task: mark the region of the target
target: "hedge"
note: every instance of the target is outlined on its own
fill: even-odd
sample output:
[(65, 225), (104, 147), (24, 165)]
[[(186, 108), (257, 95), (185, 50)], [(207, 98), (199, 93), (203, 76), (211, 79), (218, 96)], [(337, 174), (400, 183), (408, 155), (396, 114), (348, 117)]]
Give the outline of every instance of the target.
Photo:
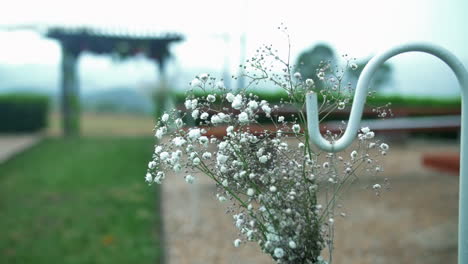
[(38, 131), (46, 127), (49, 107), (49, 97), (44, 95), (25, 93), (17, 93), (13, 94), (6, 94), (0, 95), (0, 133), (25, 132), (33, 132)]
[[(389, 103), (393, 106), (420, 107), (461, 108), (461, 99), (459, 96), (451, 97), (440, 97), (418, 96), (407, 96), (390, 94), (388, 95), (375, 95), (367, 99), (367, 103), (370, 105), (376, 105), (380, 106)], [(261, 100), (266, 100), (272, 103), (279, 103), (281, 99), (287, 99), (287, 93), (283, 90), (269, 90), (271, 91), (254, 90), (252, 93), (259, 96)], [(185, 93), (181, 91), (175, 91), (174, 96), (177, 104), (182, 104), (185, 100)], [(205, 96), (208, 94), (198, 90), (195, 93), (196, 96)], [(322, 101), (322, 97), (318, 97), (318, 101)]]

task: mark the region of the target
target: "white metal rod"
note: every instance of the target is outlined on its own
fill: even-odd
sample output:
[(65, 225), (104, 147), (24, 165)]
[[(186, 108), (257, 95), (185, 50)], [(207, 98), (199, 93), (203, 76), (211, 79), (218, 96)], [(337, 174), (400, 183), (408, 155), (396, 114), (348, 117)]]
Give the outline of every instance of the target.
[(374, 56), (364, 68), (358, 80), (350, 115), (346, 130), (342, 137), (334, 142), (330, 142), (324, 138), (320, 133), (318, 112), (317, 95), (311, 92), (306, 95), (308, 130), (310, 140), (322, 150), (330, 152), (337, 152), (342, 150), (349, 146), (355, 138), (358, 132), (367, 95), (370, 82), (374, 74), (380, 66), (388, 60), (396, 55), (407, 52), (421, 52), (431, 54), (445, 62), (452, 70), (458, 80), (461, 88), (462, 104), (461, 139), (460, 178), (459, 179), (459, 216), (458, 239), (458, 264), (464, 264), (468, 263), (468, 192), (468, 172), (465, 168), (468, 164), (468, 157), (465, 153), (465, 145), (468, 141), (467, 125), (468, 125), (467, 101), (468, 95), (468, 74), (462, 63), (450, 52), (444, 48), (436, 45), (425, 43), (411, 43), (400, 45), (387, 50)]

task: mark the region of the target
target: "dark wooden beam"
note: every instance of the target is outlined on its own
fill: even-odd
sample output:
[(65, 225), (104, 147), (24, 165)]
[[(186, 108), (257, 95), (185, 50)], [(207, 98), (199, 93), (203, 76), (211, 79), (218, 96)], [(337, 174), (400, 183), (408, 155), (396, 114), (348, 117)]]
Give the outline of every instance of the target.
[(64, 43), (62, 43), (62, 53), (61, 72), (62, 76), (61, 83), (61, 102), (62, 122), (63, 134), (66, 136), (77, 136), (80, 132), (80, 111), (79, 88), (79, 83), (77, 73), (77, 65), (79, 53), (74, 52)]

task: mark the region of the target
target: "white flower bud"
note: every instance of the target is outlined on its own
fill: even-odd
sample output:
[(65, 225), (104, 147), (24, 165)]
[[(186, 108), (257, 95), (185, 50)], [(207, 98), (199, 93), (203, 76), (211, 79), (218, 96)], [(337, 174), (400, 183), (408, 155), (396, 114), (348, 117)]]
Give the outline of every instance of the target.
[(169, 118), (169, 115), (166, 113), (162, 115), (161, 119), (163, 122), (167, 122)]
[(275, 248), (274, 252), (274, 256), (277, 258), (283, 258), (285, 254), (283, 249), (281, 248)]
[(192, 184), (194, 182), (195, 178), (191, 175), (187, 175), (185, 178), (185, 181), (190, 184)]
[(245, 123), (249, 122), (249, 118), (247, 113), (245, 112), (241, 112), (238, 116), (239, 123), (240, 122)]
[(210, 94), (209, 94), (206, 99), (208, 102), (212, 103), (216, 101), (216, 97), (214, 95)]
[(380, 146), (381, 150), (386, 151), (390, 148), (389, 147), (386, 143), (382, 143)]
[(295, 249), (297, 246), (295, 242), (293, 241), (289, 241), (289, 243), (288, 243), (290, 248), (293, 249)]
[(152, 183), (152, 177), (151, 173), (146, 173), (145, 180), (145, 181), (150, 183), (151, 181)]
[(202, 120), (206, 120), (209, 116), (209, 114), (205, 112), (201, 114), (200, 117)]
[(236, 241), (235, 239), (233, 243), (236, 248), (238, 248), (240, 246), (241, 242), (241, 240), (240, 239), (236, 239)]
[(292, 129), (294, 133), (299, 133), (300, 131), (300, 125), (298, 124), (296, 124), (292, 126)]

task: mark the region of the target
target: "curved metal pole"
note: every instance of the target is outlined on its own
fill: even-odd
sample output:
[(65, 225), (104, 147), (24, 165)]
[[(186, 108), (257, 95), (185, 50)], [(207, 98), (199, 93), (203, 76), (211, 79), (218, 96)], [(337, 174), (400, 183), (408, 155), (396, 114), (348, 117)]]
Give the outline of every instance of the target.
[(370, 60), (363, 70), (358, 80), (356, 90), (348, 124), (345, 132), (341, 138), (331, 143), (320, 135), (319, 124), (317, 95), (312, 92), (306, 95), (308, 130), (310, 140), (322, 150), (330, 152), (337, 152), (342, 150), (349, 146), (355, 138), (358, 132), (370, 82), (374, 74), (380, 66), (388, 60), (396, 55), (407, 52), (422, 52), (431, 54), (445, 62), (452, 70), (457, 78), (461, 88), (462, 102), (461, 149), (459, 187), (459, 218), (458, 241), (458, 264), (468, 263), (468, 174), (465, 168), (468, 164), (468, 157), (465, 153), (465, 145), (468, 141), (468, 115), (467, 111), (468, 85), (468, 73), (461, 62), (450, 52), (444, 48), (436, 45), (424, 43), (410, 43), (394, 47), (377, 55)]

